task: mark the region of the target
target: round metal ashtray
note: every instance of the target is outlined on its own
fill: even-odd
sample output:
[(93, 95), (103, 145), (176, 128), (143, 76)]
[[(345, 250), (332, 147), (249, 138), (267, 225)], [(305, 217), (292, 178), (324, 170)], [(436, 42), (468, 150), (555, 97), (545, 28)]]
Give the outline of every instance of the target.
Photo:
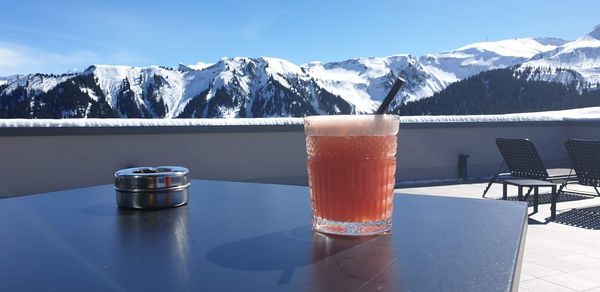
[(116, 197), (117, 205), (122, 208), (145, 209), (158, 209), (175, 207), (187, 204), (188, 200), (188, 188), (190, 184), (188, 175), (189, 171), (187, 168), (174, 166), (160, 166), (158, 167), (140, 167), (123, 169), (116, 172), (115, 177), (114, 187), (116, 191)]

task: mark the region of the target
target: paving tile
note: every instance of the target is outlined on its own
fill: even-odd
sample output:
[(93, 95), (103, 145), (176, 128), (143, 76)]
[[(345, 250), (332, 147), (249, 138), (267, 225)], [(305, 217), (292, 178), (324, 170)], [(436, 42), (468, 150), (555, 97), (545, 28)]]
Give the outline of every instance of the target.
[(542, 266), (563, 272), (569, 272), (586, 268), (587, 267), (578, 263), (577, 263), (562, 259), (551, 257), (548, 258), (534, 261), (534, 263)]
[(582, 291), (598, 287), (600, 287), (600, 283), (592, 281), (567, 273), (560, 274), (549, 276), (542, 278), (542, 279), (553, 283), (559, 285), (578, 291)]
[(521, 281), (519, 285), (519, 290), (523, 289), (531, 291), (556, 292), (571, 292), (577, 290), (570, 289), (566, 287), (558, 285), (548, 281), (541, 279), (535, 279), (527, 281)]
[(528, 249), (526, 244), (526, 248), (524, 254), (524, 259), (528, 261), (532, 261), (534, 262), (540, 260), (546, 259), (550, 257), (558, 257), (573, 254), (568, 251), (557, 248), (551, 247), (543, 247), (532, 249)]
[(589, 248), (593, 249), (596, 251), (600, 251), (600, 237), (595, 237), (593, 238), (587, 238), (586, 240), (579, 242), (580, 244), (584, 245)]
[[(558, 240), (555, 240), (551, 238), (547, 238), (545, 242), (546, 245), (550, 247), (557, 248), (568, 252), (575, 253), (586, 253), (595, 251), (596, 250), (592, 248), (587, 246), (583, 243), (570, 243)], [(548, 237), (552, 237), (552, 235), (548, 235)], [(564, 235), (562, 236), (566, 236), (568, 235)]]
[(526, 274), (537, 278), (547, 276), (558, 274), (562, 272), (557, 270), (544, 266), (529, 262), (523, 262), (522, 266), (521, 271), (522, 274)]
[(598, 250), (587, 246), (586, 246), (582, 243), (579, 244), (570, 244), (571, 247), (567, 247), (563, 246), (562, 249), (566, 249), (570, 251), (570, 252), (582, 254), (589, 253), (596, 251)]
[(597, 251), (586, 253), (583, 255), (595, 258), (600, 259), (600, 250), (598, 251)]
[(527, 251), (529, 251), (537, 248), (548, 247), (544, 244), (543, 239), (537, 239), (535, 240), (527, 240), (526, 243), (526, 247)]
[(545, 234), (539, 234), (539, 232), (536, 233), (536, 230), (541, 230), (539, 229), (534, 228), (530, 226), (529, 227), (526, 236), (526, 243), (542, 243), (543, 245), (545, 237), (543, 235)]
[(600, 283), (600, 267), (595, 267), (597, 268), (588, 268), (571, 272), (569, 274), (588, 280)]
[(521, 280), (519, 281), (525, 281), (535, 279), (537, 278), (533, 276), (526, 273), (524, 273), (522, 272), (519, 279)]
[[(600, 266), (600, 259), (595, 258), (588, 256), (577, 254), (570, 254), (572, 255), (560, 256), (557, 258), (580, 264), (587, 267), (596, 267)], [(599, 275), (599, 280), (600, 278), (600, 273)]]

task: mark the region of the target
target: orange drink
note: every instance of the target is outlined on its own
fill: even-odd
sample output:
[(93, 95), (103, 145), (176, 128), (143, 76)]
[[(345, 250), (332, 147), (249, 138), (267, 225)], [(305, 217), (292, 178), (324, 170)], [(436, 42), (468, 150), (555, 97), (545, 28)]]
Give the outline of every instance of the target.
[(305, 118), (308, 175), (313, 217), (313, 228), (319, 232), (348, 235), (369, 235), (388, 231), (391, 227), (393, 204), (393, 190), (395, 182), (397, 135), (400, 117), (392, 115), (356, 115), (354, 116), (314, 116)]

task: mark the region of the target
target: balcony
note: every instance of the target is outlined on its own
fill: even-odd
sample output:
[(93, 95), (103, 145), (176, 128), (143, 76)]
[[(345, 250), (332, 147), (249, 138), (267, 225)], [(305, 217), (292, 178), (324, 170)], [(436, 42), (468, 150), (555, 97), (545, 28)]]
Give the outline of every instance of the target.
[[(276, 118), (272, 119), (232, 120), (6, 120), (0, 121), (0, 148), (6, 152), (0, 158), (2, 183), (0, 187), (0, 197), (9, 197), (95, 185), (112, 183), (112, 173), (119, 168), (144, 165), (180, 165), (190, 168), (192, 178), (202, 179), (303, 185), (307, 183), (306, 158), (302, 120), (293, 118)], [(502, 159), (494, 143), (496, 137), (525, 137), (531, 139), (537, 147), (547, 167), (569, 167), (569, 161), (563, 143), (569, 138), (600, 139), (600, 119), (573, 115), (509, 115), (481, 117), (403, 117), (398, 138), (397, 193), (480, 198), (488, 178), (497, 171)], [(576, 198), (558, 204), (559, 214), (555, 223), (546, 223), (550, 205), (542, 204), (539, 212), (531, 216), (526, 245), (520, 285), (522, 291), (566, 290), (585, 290), (600, 287), (600, 280), (595, 279), (600, 272), (600, 215), (592, 206), (600, 204), (600, 198)], [(467, 177), (460, 177), (458, 156), (462, 154), (469, 155), (467, 162)], [(487, 197), (492, 199), (501, 197), (501, 189), (496, 184)]]
[[(4, 197), (111, 183), (114, 170), (131, 166), (148, 165), (179, 165), (189, 167), (193, 178), (303, 185), (307, 185), (306, 156), (302, 118), (274, 118), (270, 119), (244, 119), (230, 120), (208, 119), (155, 120), (149, 119), (26, 120), (0, 120), (0, 146), (12, 154), (0, 157), (0, 175), (9, 183), (0, 186), (0, 196)], [(439, 117), (402, 117), (398, 138), (397, 187), (461, 182), (458, 172), (458, 155), (463, 154), (469, 155), (467, 166), (469, 181), (479, 181), (496, 173), (502, 160), (494, 142), (497, 137), (525, 137), (531, 139), (538, 149), (547, 167), (569, 166), (569, 161), (563, 144), (568, 138), (599, 139), (600, 117), (564, 115), (512, 115), (479, 117), (469, 116)], [(30, 183), (34, 177), (36, 184)]]

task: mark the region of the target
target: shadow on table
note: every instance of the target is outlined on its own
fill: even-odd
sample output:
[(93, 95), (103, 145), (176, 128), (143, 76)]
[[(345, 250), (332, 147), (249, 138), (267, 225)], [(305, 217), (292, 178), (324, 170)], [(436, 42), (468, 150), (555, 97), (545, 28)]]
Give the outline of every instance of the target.
[(557, 214), (556, 218), (554, 223), (562, 224), (577, 227), (594, 230), (600, 230), (600, 206), (593, 206), (595, 207), (579, 208), (573, 209)]
[(326, 235), (318, 233), (312, 231), (311, 226), (304, 226), (292, 230), (272, 233), (256, 237), (224, 244), (209, 251), (207, 255), (208, 260), (217, 265), (228, 268), (249, 271), (282, 271), (278, 281), (280, 285), (289, 283), (296, 268), (311, 264), (330, 256), (371, 240), (378, 237), (347, 237)]

